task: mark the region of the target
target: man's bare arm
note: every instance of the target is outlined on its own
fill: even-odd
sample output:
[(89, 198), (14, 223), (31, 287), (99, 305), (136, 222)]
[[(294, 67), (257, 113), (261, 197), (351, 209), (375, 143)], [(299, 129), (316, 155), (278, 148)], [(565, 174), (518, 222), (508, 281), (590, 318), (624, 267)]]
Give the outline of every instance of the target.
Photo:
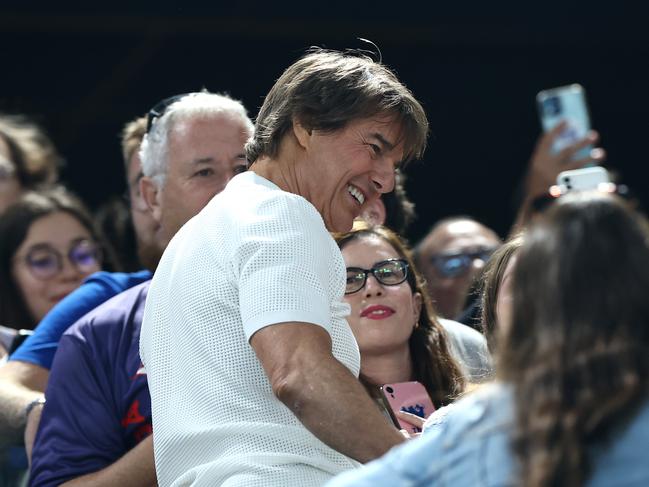
[(64, 483), (61, 487), (73, 487), (77, 486), (90, 487), (110, 487), (114, 486), (127, 487), (144, 487), (157, 485), (153, 451), (152, 435), (150, 435), (115, 462), (99, 471), (82, 476)]
[(49, 371), (42, 367), (25, 362), (17, 361), (11, 361), (0, 367), (0, 446), (11, 444), (19, 444), (23, 443), (23, 437), (26, 424), (25, 409), (29, 403), (43, 395), (49, 375)]
[(359, 382), (348, 369), (332, 356), (330, 335), (321, 327), (313, 324), (291, 322), (264, 327), (253, 335), (250, 342), (265, 370), (275, 394), (315, 436), (335, 450), (361, 462), (366, 462), (380, 456), (406, 439), (394, 427), (389, 424)]

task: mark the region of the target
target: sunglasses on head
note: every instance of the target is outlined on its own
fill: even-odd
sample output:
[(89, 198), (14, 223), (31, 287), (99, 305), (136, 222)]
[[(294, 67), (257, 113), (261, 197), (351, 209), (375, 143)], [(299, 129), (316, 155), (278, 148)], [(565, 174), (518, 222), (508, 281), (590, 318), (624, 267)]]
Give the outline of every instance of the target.
[(147, 114), (147, 122), (146, 133), (149, 133), (155, 121), (163, 116), (166, 111), (172, 104), (186, 96), (187, 96), (193, 93), (185, 93), (172, 96), (164, 99), (159, 102), (152, 108), (151, 108)]
[(453, 277), (458, 277), (467, 273), (475, 260), (480, 260), (486, 263), (492, 254), (498, 247), (490, 247), (471, 252), (467, 252), (448, 254), (435, 255), (431, 257), (430, 261), (439, 275), (446, 278)]
[(380, 284), (387, 286), (393, 286), (403, 283), (408, 277), (408, 263), (402, 259), (390, 259), (376, 263), (371, 269), (365, 269), (357, 267), (347, 267), (345, 294), (351, 294), (359, 291), (365, 286), (368, 274), (372, 274)]
[[(40, 244), (31, 248), (24, 257), (24, 261), (31, 274), (38, 279), (45, 280), (52, 278), (59, 274), (63, 270), (64, 262), (64, 256), (56, 249), (47, 244)], [(83, 239), (76, 242), (71, 246), (67, 256), (68, 261), (81, 273), (88, 274), (97, 270), (100, 266), (102, 257), (100, 249), (96, 243), (90, 240)]]

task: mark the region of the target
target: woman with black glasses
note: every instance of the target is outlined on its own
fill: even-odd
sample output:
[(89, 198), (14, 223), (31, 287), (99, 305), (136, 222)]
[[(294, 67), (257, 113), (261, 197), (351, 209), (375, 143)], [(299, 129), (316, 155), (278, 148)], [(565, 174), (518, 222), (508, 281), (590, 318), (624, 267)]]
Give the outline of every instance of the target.
[(86, 276), (101, 269), (101, 254), (89, 216), (79, 201), (61, 188), (47, 192), (26, 194), (0, 217), (0, 317), (0, 325), (16, 329), (33, 329), (54, 305), (79, 286)]
[(516, 253), (511, 320), (498, 345), (498, 381), (456, 403), (442, 424), (369, 466), (335, 480), (326, 486), (459, 486), (491, 485), (595, 487), (649, 485), (649, 466), (646, 451), (649, 423), (649, 221), (620, 200), (602, 192), (563, 195), (525, 234), (524, 243)]
[(404, 243), (393, 231), (381, 226), (372, 226), (359, 221), (349, 233), (335, 235), (347, 268), (345, 300), (351, 307), (351, 315), (347, 318), (358, 344), (361, 355), (360, 378), (371, 396), (382, 406), (380, 386), (389, 383), (415, 381), (422, 383), (437, 407), (447, 404), (463, 391), (464, 379), (461, 367), (451, 355), (447, 334), (435, 316), (422, 279), (413, 264), (410, 253)]

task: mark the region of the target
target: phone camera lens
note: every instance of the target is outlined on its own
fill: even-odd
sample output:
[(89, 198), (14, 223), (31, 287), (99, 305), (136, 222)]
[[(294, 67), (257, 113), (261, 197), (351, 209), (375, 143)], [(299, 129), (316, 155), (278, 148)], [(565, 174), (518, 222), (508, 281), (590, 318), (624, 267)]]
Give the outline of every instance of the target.
[(387, 388), (386, 386), (386, 391), (391, 394), (394, 392), (393, 388), (389, 386)]
[(548, 98), (543, 101), (543, 106), (546, 116), (555, 116), (560, 115), (562, 111), (561, 102), (559, 97), (554, 96)]

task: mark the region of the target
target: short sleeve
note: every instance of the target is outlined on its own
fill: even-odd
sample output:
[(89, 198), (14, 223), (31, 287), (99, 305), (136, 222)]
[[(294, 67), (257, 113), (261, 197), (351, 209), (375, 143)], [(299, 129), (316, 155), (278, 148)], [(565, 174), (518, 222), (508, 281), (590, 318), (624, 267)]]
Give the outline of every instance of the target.
[(126, 449), (122, 439), (118, 413), (114, 412), (115, 402), (110, 392), (111, 379), (102, 373), (103, 368), (96, 365), (100, 358), (91, 356), (90, 348), (78, 337), (66, 334), (62, 337), (53, 363), (46, 393), (47, 402), (43, 412), (34, 447), (30, 481), (31, 486), (54, 486), (86, 474), (100, 470), (116, 461)]
[(238, 273), (240, 309), (247, 340), (259, 329), (277, 323), (294, 321), (316, 324), (331, 332), (331, 317), (329, 284), (332, 266), (331, 251), (332, 238), (325, 229), (321, 217), (312, 206), (300, 198), (283, 197), (273, 199), (260, 208), (259, 215), (242, 229), (240, 245), (235, 255), (236, 269)]
[(150, 272), (146, 271), (129, 274), (100, 272), (92, 275), (78, 288), (58, 303), (43, 319), (36, 328), (31, 336), (11, 355), (10, 360), (14, 360), (26, 362), (50, 369), (61, 337), (70, 326), (87, 313), (117, 294), (127, 289), (151, 278)]

